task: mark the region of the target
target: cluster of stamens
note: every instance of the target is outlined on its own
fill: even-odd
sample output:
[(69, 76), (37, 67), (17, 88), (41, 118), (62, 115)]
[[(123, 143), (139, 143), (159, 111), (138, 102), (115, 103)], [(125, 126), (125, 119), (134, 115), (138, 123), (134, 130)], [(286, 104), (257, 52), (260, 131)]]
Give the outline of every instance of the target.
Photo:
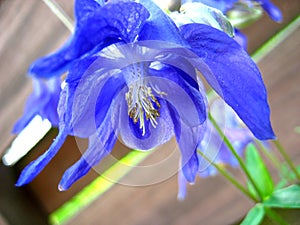
[(150, 87), (143, 85), (136, 85), (132, 84), (129, 88), (129, 91), (125, 94), (125, 98), (128, 106), (128, 113), (129, 117), (133, 120), (134, 123), (137, 123), (139, 120), (140, 126), (139, 128), (143, 131), (142, 135), (146, 134), (145, 133), (145, 123), (144, 116), (145, 114), (146, 120), (150, 120), (150, 122), (154, 128), (157, 126), (157, 117), (159, 117), (160, 116), (159, 111), (160, 105), (156, 97), (153, 95), (152, 90)]

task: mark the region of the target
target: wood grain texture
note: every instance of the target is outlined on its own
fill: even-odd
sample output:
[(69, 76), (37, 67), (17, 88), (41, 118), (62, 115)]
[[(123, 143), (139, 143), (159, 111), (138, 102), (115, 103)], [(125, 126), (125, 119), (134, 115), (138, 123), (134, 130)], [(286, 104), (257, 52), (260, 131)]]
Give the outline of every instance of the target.
[[(183, 225), (188, 224), (221, 225), (235, 223), (253, 205), (220, 176), (204, 179), (198, 179), (195, 185), (189, 187), (187, 199), (182, 202), (177, 202), (177, 176), (173, 177), (161, 183), (144, 187), (131, 187), (118, 184), (84, 210), (68, 224), (72, 225), (117, 224), (142, 225), (161, 225), (170, 224)], [(1, 0), (0, 5), (0, 155), (4, 151), (14, 137), (10, 132), (14, 123), (21, 115), (25, 101), (31, 90), (31, 85), (26, 73), (29, 64), (36, 58), (52, 51), (62, 44), (70, 33), (40, 0)], [(276, 133), (296, 163), (300, 164), (299, 141), (299, 134), (294, 133), (294, 126), (300, 126), (300, 87), (299, 65), (300, 51), (300, 35), (299, 30), (295, 33), (259, 63), (265, 81), (269, 92), (269, 97), (272, 114), (272, 122)], [(74, 153), (70, 147), (58, 155), (49, 166), (44, 174), (52, 174), (47, 183), (36, 180), (31, 189), (35, 196), (40, 199), (39, 203), (44, 210), (51, 212), (72, 195), (82, 188), (82, 184), (89, 181), (96, 174), (91, 174), (68, 193), (61, 194), (56, 190), (57, 184), (63, 170), (80, 156), (80, 152)], [(290, 0), (282, 1), (276, 0), (272, 1), (283, 10), (284, 20), (282, 24), (275, 23), (265, 16), (259, 23), (244, 31), (249, 37), (249, 51), (252, 52), (282, 28), (300, 13), (300, 1)], [(72, 15), (72, 0), (57, 0), (68, 13)], [(234, 174), (242, 178), (241, 172), (233, 170)], [(53, 136), (49, 136), (47, 140), (50, 144)]]
[[(25, 1), (19, 0), (3, 0), (0, 6), (0, 30), (1, 34), (0, 39), (0, 125), (0, 154), (6, 149), (14, 136), (10, 133), (15, 122), (22, 114), (25, 101), (31, 91), (31, 83), (29, 79), (26, 75), (30, 63), (38, 57), (49, 53), (61, 45), (69, 35), (69, 31), (63, 25), (40, 0), (29, 0)], [(71, 15), (73, 10), (70, 1), (69, 0), (59, 1), (63, 8)]]

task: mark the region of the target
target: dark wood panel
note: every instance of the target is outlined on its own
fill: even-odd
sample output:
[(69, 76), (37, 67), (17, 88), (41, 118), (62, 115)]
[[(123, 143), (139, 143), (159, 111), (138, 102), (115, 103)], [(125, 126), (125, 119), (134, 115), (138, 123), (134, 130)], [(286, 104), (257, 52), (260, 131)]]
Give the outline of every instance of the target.
[[(47, 225), (48, 223), (47, 217), (45, 212), (39, 205), (35, 204), (34, 199), (27, 197), (31, 195), (24, 189), (19, 189), (14, 186), (15, 180), (17, 175), (11, 168), (7, 167), (0, 163), (0, 178), (1, 182), (0, 189), (0, 216), (2, 215), (7, 223), (13, 225), (30, 225), (34, 224), (41, 225)], [(0, 225), (1, 223), (1, 217), (0, 219)]]

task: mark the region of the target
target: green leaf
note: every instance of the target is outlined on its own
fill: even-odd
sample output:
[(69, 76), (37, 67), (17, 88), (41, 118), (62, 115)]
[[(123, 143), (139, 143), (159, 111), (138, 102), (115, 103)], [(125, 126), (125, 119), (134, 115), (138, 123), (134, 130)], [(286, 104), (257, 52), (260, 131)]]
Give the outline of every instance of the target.
[(265, 212), (264, 208), (262, 204), (256, 204), (248, 213), (247, 215), (240, 225), (259, 225), (262, 221), (264, 217), (265, 213)]
[[(263, 199), (271, 195), (274, 190), (274, 184), (271, 176), (264, 162), (256, 148), (253, 144), (249, 144), (246, 151), (246, 166), (258, 189)], [(248, 184), (249, 191), (255, 195), (257, 195), (257, 194), (252, 185), (249, 181)]]
[(296, 133), (300, 134), (300, 126), (296, 126), (298, 127), (294, 127), (296, 128), (294, 129)]
[(264, 207), (266, 216), (269, 217), (269, 218), (272, 222), (272, 224), (283, 225), (289, 225), (289, 224), (286, 220), (286, 218), (282, 218), (281, 215), (278, 214), (275, 210), (270, 208), (266, 206)]
[(269, 207), (280, 208), (300, 208), (300, 186), (298, 185), (292, 185), (288, 187), (278, 190), (277, 190), (267, 199), (263, 202), (264, 205)]
[(187, 18), (196, 23), (200, 23), (208, 25), (225, 32), (230, 36), (233, 37), (234, 35), (234, 28), (231, 23), (225, 15), (219, 10), (208, 6), (199, 2), (194, 2), (190, 3), (184, 3), (180, 9), (182, 15), (183, 14), (188, 17)]

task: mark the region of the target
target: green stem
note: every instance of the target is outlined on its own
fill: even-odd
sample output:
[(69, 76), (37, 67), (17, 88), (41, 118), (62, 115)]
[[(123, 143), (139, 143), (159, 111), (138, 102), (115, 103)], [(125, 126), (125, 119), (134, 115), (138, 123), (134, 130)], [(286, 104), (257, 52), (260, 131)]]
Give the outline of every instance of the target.
[(298, 180), (299, 183), (300, 181), (300, 176), (292, 161), (286, 152), (281, 144), (278, 140), (273, 140), (273, 142), (276, 147), (287, 163), (292, 171), (293, 171)]
[(247, 177), (250, 183), (251, 183), (260, 199), (259, 200), (260, 202), (263, 198), (262, 199), (262, 195), (255, 182), (247, 169), (243, 161), (234, 148), (219, 126), (210, 113), (209, 114), (209, 118), (213, 125), (215, 127), (219, 134), (223, 139), (225, 143), (231, 152), (235, 157), (238, 161), (241, 168)]
[(256, 63), (260, 61), (266, 56), (277, 46), (281, 43), (287, 38), (295, 31), (299, 28), (300, 22), (300, 16), (296, 16), (298, 17), (296, 18), (279, 32), (275, 35), (269, 40), (262, 45), (259, 49), (252, 54), (252, 58)]
[(279, 160), (273, 155), (275, 154), (273, 154), (258, 140), (256, 140), (256, 144), (258, 145), (260, 149), (263, 153), (271, 162), (278, 171), (281, 171), (281, 164)]
[(207, 161), (218, 170), (219, 173), (221, 174), (228, 180), (238, 189), (247, 196), (255, 202), (258, 202), (258, 200), (243, 186), (229, 173), (224, 170), (217, 164), (213, 162), (203, 153), (199, 150), (196, 151)]
[(281, 164), (278, 158), (267, 149), (266, 148), (260, 141), (256, 140), (256, 144), (258, 145), (260, 149), (263, 153), (271, 162), (277, 170), (279, 174), (279, 176), (283, 179), (284, 179), (288, 182), (292, 183), (292, 181), (288, 174), (283, 172), (282, 169)]
[(61, 21), (72, 33), (74, 29), (74, 22), (72, 20), (59, 5), (55, 0), (43, 0), (43, 1), (50, 9)]
[(289, 225), (280, 215), (270, 208), (266, 207), (264, 207), (266, 213), (269, 218), (274, 222), (276, 223), (274, 224), (285, 225)]

